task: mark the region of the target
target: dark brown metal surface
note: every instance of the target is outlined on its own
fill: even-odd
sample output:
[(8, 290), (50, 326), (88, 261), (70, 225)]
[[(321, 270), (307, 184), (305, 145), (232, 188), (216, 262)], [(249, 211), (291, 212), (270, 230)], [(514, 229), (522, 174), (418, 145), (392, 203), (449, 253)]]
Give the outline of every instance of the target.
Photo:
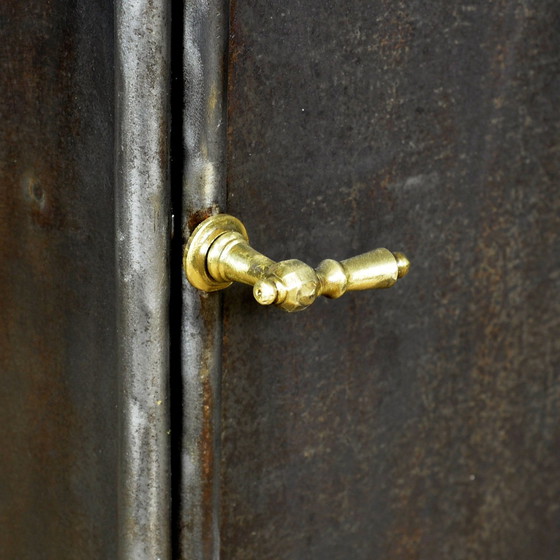
[(343, 258), (381, 245), (403, 250), (413, 262), (410, 275), (389, 292), (352, 294), (339, 301), (322, 301), (296, 316), (257, 306), (243, 286), (226, 291), (223, 359), (222, 548), (223, 560), (270, 559), (554, 559), (560, 552), (560, 201), (558, 196), (560, 139), (560, 5), (553, 0), (508, 2), (300, 1), (271, 2), (261, 0), (233, 4), (229, 85), (229, 211), (244, 221), (254, 244), (272, 258), (298, 258), (315, 264), (324, 258)]
[(116, 398), (114, 290), (113, 135), (113, 7), (111, 2), (54, 0), (2, 1), (0, 7), (0, 409), (0, 559), (76, 558), (83, 559), (116, 558), (117, 421)]

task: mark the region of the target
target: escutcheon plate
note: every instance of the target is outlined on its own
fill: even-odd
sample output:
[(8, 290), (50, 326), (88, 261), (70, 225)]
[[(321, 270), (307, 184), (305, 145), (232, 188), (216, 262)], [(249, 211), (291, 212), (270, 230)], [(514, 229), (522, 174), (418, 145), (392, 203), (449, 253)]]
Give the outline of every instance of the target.
[(247, 231), (241, 221), (231, 215), (223, 214), (218, 214), (203, 221), (195, 228), (188, 241), (183, 254), (183, 263), (186, 276), (190, 283), (198, 289), (208, 292), (217, 291), (228, 287), (233, 282), (218, 282), (209, 275), (207, 264), (207, 255), (210, 248), (216, 239), (225, 233), (233, 231), (242, 235), (248, 241)]

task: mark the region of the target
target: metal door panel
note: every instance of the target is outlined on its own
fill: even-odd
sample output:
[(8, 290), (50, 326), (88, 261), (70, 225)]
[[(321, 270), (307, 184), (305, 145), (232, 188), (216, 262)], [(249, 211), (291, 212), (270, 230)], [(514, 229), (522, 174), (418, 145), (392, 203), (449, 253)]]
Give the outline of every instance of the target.
[(405, 251), (413, 262), (409, 276), (387, 292), (349, 294), (338, 301), (320, 301), (296, 316), (257, 306), (246, 287), (229, 287), (224, 302), (222, 498), (222, 557), (227, 559), (514, 558), (552, 559), (560, 548), (559, 417), (560, 283), (558, 165), (559, 10), (556, 2), (441, 3), (348, 1), (314, 3), (296, 1), (235, 3), (232, 11), (229, 73), (228, 212), (244, 220), (254, 245), (273, 258), (299, 258), (314, 265), (324, 258), (343, 258), (380, 245)]
[(111, 3), (98, 2), (34, 1), (3, 1), (0, 7), (0, 123), (0, 232), (0, 425), (0, 558), (7, 559), (72, 558), (114, 558), (116, 554), (117, 394), (114, 261), (113, 36), (113, 8)]

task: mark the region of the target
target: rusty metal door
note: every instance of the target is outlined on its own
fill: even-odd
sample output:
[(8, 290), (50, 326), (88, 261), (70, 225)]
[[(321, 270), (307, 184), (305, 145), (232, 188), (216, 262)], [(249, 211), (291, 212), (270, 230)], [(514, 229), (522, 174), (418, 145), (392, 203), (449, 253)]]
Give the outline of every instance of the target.
[(222, 397), (221, 553), (226, 559), (548, 559), (560, 557), (560, 124), (560, 5), (555, 1), (445, 2), (365, 1), (326, 2), (257, 0), (232, 4), (228, 77), (228, 212), (244, 220), (254, 245), (273, 258), (298, 258), (315, 264), (324, 258), (343, 258), (381, 245), (404, 250), (412, 261), (411, 273), (390, 291), (353, 293), (335, 301), (318, 301), (303, 313), (291, 315), (254, 305), (250, 290), (237, 286), (225, 292)]
[[(552, 0), (413, 2), (378, 0), (251, 2), (137, 0), (4, 2), (0, 8), (0, 149), (1, 200), (0, 331), (0, 558), (101, 558), (181, 560), (430, 559), (554, 560), (560, 555), (560, 161), (560, 5)], [(391, 291), (351, 293), (336, 301), (322, 300), (299, 314), (258, 306), (247, 287), (234, 285), (222, 293), (206, 294), (188, 285), (181, 268), (182, 247), (195, 227), (210, 215), (226, 211), (244, 220), (253, 244), (273, 259), (297, 258), (315, 265), (324, 258), (342, 259), (381, 245), (405, 251), (412, 261), (411, 273)]]
[(0, 555), (1, 559), (77, 558), (112, 558), (116, 557), (118, 390), (116, 360), (115, 290), (113, 184), (114, 165), (113, 8), (110, 3), (96, 2), (38, 1), (9, 1), (0, 2), (0, 422)]

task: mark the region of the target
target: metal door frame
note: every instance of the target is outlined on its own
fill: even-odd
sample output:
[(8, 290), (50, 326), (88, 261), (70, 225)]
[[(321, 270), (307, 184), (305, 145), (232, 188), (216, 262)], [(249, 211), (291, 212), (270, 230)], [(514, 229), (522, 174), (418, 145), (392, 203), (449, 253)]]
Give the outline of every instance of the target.
[[(194, 559), (219, 558), (219, 447), (221, 300), (219, 295), (201, 295), (182, 279), (180, 289), (172, 294), (173, 318), (170, 326), (170, 292), (181, 270), (180, 251), (173, 250), (202, 219), (225, 208), (225, 156), (226, 126), (225, 81), (228, 3), (222, 0), (187, 2), (182, 13), (163, 0), (116, 0), (116, 199), (119, 377), (120, 381), (119, 558), (124, 559), (187, 557)], [(183, 93), (181, 101), (171, 106), (172, 60), (179, 60), (172, 71), (181, 77), (172, 83)], [(169, 329), (180, 328), (180, 346), (170, 354), (170, 340), (176, 337)], [(170, 146), (172, 125), (182, 131), (173, 133), (174, 142), (182, 142), (180, 149)], [(170, 171), (170, 153), (174, 154), (175, 171)], [(177, 217), (172, 218), (171, 199), (175, 202)], [(171, 178), (181, 176), (181, 184), (171, 184)], [(181, 30), (181, 37), (172, 37), (171, 30)], [(182, 56), (170, 50), (181, 48)]]

